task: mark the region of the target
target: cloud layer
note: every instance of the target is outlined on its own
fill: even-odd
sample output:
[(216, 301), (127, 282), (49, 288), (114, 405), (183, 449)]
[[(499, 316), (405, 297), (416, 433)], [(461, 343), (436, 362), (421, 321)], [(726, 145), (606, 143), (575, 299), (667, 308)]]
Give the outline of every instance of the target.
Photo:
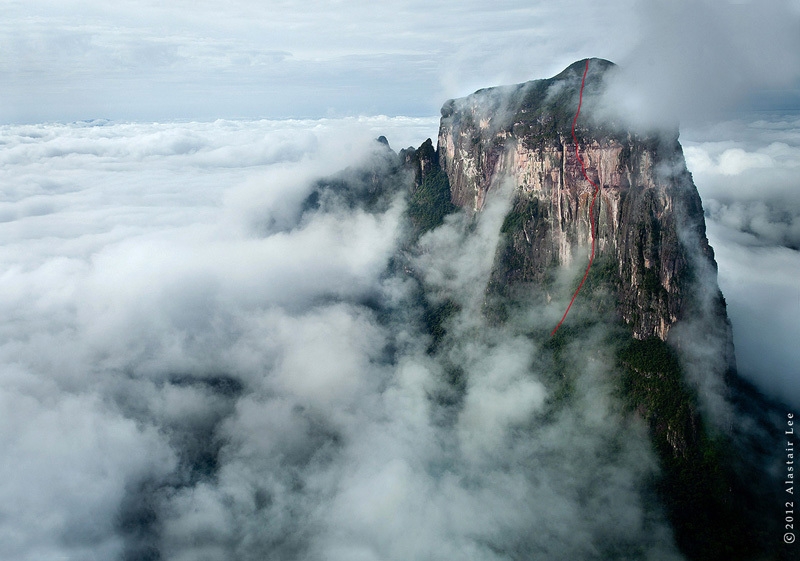
[(703, 199), (710, 242), (715, 249), (719, 268), (719, 283), (728, 303), (740, 372), (772, 396), (795, 405), (800, 403), (795, 365), (799, 358), (794, 342), (800, 334), (796, 317), (800, 294), (795, 280), (800, 273), (800, 145), (799, 121), (793, 116), (766, 115), (755, 121), (725, 121), (708, 128), (690, 129), (685, 135), (693, 140), (684, 141), (686, 160)]
[[(660, 558), (677, 558), (663, 512), (641, 489), (657, 469), (644, 426), (620, 415), (608, 376), (610, 353), (590, 331), (567, 354), (574, 388), (568, 401), (554, 400), (553, 355), (528, 334), (557, 317), (563, 302), (522, 310), (517, 320), (501, 328), (482, 321), (483, 291), (508, 200), (498, 195), (476, 221), (459, 214), (421, 240), (421, 252), (404, 256), (414, 275), (386, 273), (402, 239), (403, 196), (390, 197), (378, 211), (338, 202), (334, 191), (320, 210), (300, 205), (317, 178), (374, 157), (383, 147), (371, 140), (373, 122), (163, 124), (6, 127), (2, 247), (0, 393), (5, 413), (0, 434), (6, 453), (0, 480), (2, 556), (15, 559), (162, 558), (177, 559), (404, 559), (421, 556), (503, 560), (532, 552), (544, 559), (603, 557), (634, 546)], [(432, 356), (424, 329), (420, 282), (435, 303), (451, 299), (458, 306), (440, 351)], [(428, 122), (380, 122), (391, 127), (428, 127)]]
[(289, 2), (242, 0), (221, 4), (216, 1), (162, 5), (143, 0), (114, 3), (36, 0), (8, 5), (0, 29), (0, 122), (33, 122), (104, 118), (126, 120), (317, 117), (367, 114), (435, 115), (445, 99), (462, 96), (479, 88), (552, 76), (577, 59), (600, 56), (621, 64), (625, 70), (613, 87), (613, 100), (633, 122), (680, 118), (682, 122), (716, 119), (737, 109), (797, 109), (800, 100), (800, 47), (797, 33), (800, 9), (784, 0), (714, 2), (617, 0), (602, 5), (584, 0), (571, 0), (559, 3), (506, 1), (490, 5), (476, 0), (432, 3), (408, 0), (366, 7), (360, 2), (307, 1), (302, 11)]
[[(3, 154), (2, 246), (2, 378), (3, 425), (0, 434), (8, 462), (3, 463), (3, 557), (18, 559), (69, 558), (114, 558), (141, 530), (142, 505), (137, 504), (137, 488), (178, 478), (188, 455), (205, 454), (216, 425), (233, 410), (232, 400), (248, 375), (259, 376), (270, 346), (290, 337), (288, 319), (268, 321), (267, 307), (307, 302), (314, 294), (357, 294), (373, 281), (393, 246), (396, 212), (381, 219), (359, 214), (347, 222), (324, 218), (291, 235), (258, 238), (256, 219), (281, 206), (281, 192), (296, 204), (314, 177), (336, 171), (344, 160), (366, 154), (370, 123), (342, 122), (335, 123), (228, 123), (173, 125), (45, 126), (6, 128)], [(339, 321), (353, 333), (359, 322), (332, 309), (328, 330)]]

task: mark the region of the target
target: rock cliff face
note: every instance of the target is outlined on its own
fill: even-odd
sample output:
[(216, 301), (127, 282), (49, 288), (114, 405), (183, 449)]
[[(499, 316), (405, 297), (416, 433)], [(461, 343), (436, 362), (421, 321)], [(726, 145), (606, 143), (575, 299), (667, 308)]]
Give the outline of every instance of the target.
[[(572, 130), (586, 60), (575, 63), (554, 78), (482, 90), (444, 104), (436, 150), (431, 142), (401, 152), (401, 163), (415, 175), (407, 207), (412, 229), (409, 253), (424, 254), (427, 241), (420, 236), (442, 225), (456, 208), (494, 219), (496, 206), (486, 204), (493, 191), (512, 192), (512, 205), (503, 220), (499, 240), (487, 284), (479, 278), (487, 331), (497, 325), (514, 333), (515, 310), (526, 319), (539, 313), (540, 295), (566, 300), (572, 293), (557, 281), (559, 269), (573, 264), (577, 277), (587, 263), (591, 242), (590, 208), (595, 188), (582, 174), (581, 159), (589, 179), (600, 187), (595, 205), (596, 253), (587, 285), (579, 300), (600, 312), (568, 320), (554, 336), (522, 321), (524, 339), (537, 341), (551, 370), (543, 369), (554, 409), (569, 404), (575, 393), (573, 381), (583, 370), (571, 361), (571, 352), (593, 346), (592, 338), (602, 331), (603, 347), (615, 352), (606, 374), (620, 401), (614, 406), (645, 422), (662, 471), (653, 487), (671, 523), (678, 549), (691, 560), (785, 559), (769, 539), (780, 531), (767, 513), (778, 502), (776, 481), (768, 474), (769, 450), (778, 450), (775, 408), (737, 377), (725, 302), (716, 284), (716, 263), (706, 237), (702, 203), (685, 164), (677, 130), (636, 132), (611, 119), (599, 109), (604, 77), (614, 64), (591, 58), (574, 140)], [(450, 300), (438, 293), (427, 299), (425, 279), (420, 280), (420, 298), (425, 307), (423, 322), (432, 341), (427, 353), (450, 360), (459, 338), (448, 334), (473, 311), (460, 311), (457, 298)], [(447, 383), (456, 396), (466, 388), (460, 365), (449, 365)], [(612, 308), (631, 331), (620, 329), (604, 313)], [(482, 223), (459, 216), (451, 223), (478, 227)], [(453, 246), (454, 251), (472, 251), (472, 246)]]
[[(481, 90), (465, 98), (448, 101), (443, 108), (438, 140), (438, 163), (448, 176), (453, 204), (480, 212), (489, 192), (510, 180), (516, 188), (514, 206), (503, 227), (508, 239), (497, 266), (500, 284), (545, 283), (555, 266), (585, 261), (590, 244), (589, 206), (594, 189), (583, 177), (571, 133), (585, 61), (579, 61), (552, 79), (534, 81), (514, 86)], [(598, 260), (613, 264), (619, 314), (639, 339), (656, 336), (664, 340), (687, 304), (683, 280), (692, 273), (682, 232), (688, 232), (692, 244), (699, 244), (704, 257), (713, 264), (713, 254), (706, 238), (701, 202), (685, 163), (676, 130), (646, 135), (630, 133), (610, 121), (594, 122), (591, 108), (602, 86), (602, 76), (614, 64), (600, 59), (590, 59), (582, 109), (576, 130), (578, 148), (588, 174), (601, 188), (596, 205)]]

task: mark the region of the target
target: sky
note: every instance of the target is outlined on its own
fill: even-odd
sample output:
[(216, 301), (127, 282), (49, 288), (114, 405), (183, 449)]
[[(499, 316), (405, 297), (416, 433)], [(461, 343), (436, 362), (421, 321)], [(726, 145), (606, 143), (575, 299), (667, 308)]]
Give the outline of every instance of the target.
[[(700, 191), (731, 319), (740, 373), (768, 394), (799, 408), (800, 301), (800, 1), (435, 2), (309, 2), (137, 2), (3, 1), (0, 25), (0, 184), (0, 448), (11, 461), (0, 463), (0, 552), (7, 559), (139, 559), (155, 546), (168, 559), (288, 558), (361, 560), (414, 558), (434, 551), (439, 558), (491, 559), (505, 552), (541, 548), (542, 558), (586, 558), (587, 546), (624, 547), (630, 538), (657, 559), (680, 559), (662, 513), (635, 490), (658, 469), (643, 428), (621, 418), (605, 378), (611, 358), (590, 332), (574, 350), (575, 396), (561, 411), (548, 410), (547, 354), (521, 334), (561, 316), (564, 301), (533, 310), (505, 332), (480, 323), (478, 309), (505, 206), (491, 204), (475, 229), (454, 218), (423, 241), (426, 251), (412, 263), (432, 292), (458, 298), (462, 307), (446, 357), (431, 358), (414, 323), (413, 285), (384, 272), (400, 241), (400, 197), (375, 213), (333, 202), (323, 211), (302, 216), (301, 203), (316, 180), (375, 157), (374, 137), (385, 135), (395, 150), (435, 137), (442, 101), (487, 86), (552, 76), (580, 57), (603, 57), (618, 63), (611, 107), (636, 126), (679, 122), (687, 164)], [(451, 363), (464, 365), (467, 389), (458, 413), (431, 403)], [(396, 314), (388, 325), (368, 303), (377, 298)], [(586, 456), (606, 485), (585, 476)]]
[[(410, 2), (380, 3), (309, 1), (300, 10), (295, 2), (247, 1), (221, 2), (12, 2), (4, 8), (5, 17), (0, 34), (3, 111), (0, 118), (7, 121), (73, 120), (100, 118), (140, 120), (275, 117), (312, 117), (371, 114), (434, 116), (444, 99), (485, 85), (549, 75), (580, 56), (587, 34), (600, 44), (601, 29), (612, 25), (614, 17), (589, 3), (560, 6), (506, 2)], [(573, 18), (564, 15), (572, 12), (578, 25), (572, 38)], [(608, 56), (619, 54), (619, 50), (601, 53)]]
[(621, 0), (601, 4), (580, 0), (556, 2), (402, 1), (388, 3), (310, 0), (300, 8), (293, 2), (244, 0), (183, 2), (16, 1), (5, 0), (0, 35), (0, 122), (68, 121), (100, 118), (137, 121), (232, 118), (305, 118), (375, 114), (415, 116), (436, 115), (443, 101), (486, 86), (551, 76), (581, 57), (596, 56), (626, 65), (656, 111), (681, 105), (695, 119), (716, 108), (796, 109), (800, 99), (797, 28), (800, 9), (796, 0), (640, 2)]

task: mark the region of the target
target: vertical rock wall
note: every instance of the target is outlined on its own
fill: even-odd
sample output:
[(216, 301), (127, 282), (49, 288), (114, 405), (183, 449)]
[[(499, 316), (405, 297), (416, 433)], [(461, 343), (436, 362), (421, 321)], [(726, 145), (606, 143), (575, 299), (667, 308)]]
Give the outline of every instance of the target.
[[(582, 64), (572, 66), (556, 78), (509, 87), (478, 91), (470, 97), (447, 102), (443, 109), (438, 141), (439, 164), (448, 176), (453, 204), (478, 212), (483, 208), (487, 194), (509, 178), (517, 188), (506, 234), (508, 238), (503, 283), (542, 282), (551, 269), (585, 259), (590, 245), (589, 205), (595, 188), (583, 177), (570, 130), (570, 112), (574, 118)], [(665, 340), (670, 327), (679, 319), (684, 303), (684, 280), (691, 275), (691, 264), (679, 230), (695, 230), (705, 259), (714, 260), (707, 242), (700, 199), (686, 166), (675, 130), (643, 136), (620, 130), (581, 124), (578, 129), (578, 148), (590, 178), (602, 187), (595, 205), (598, 256), (615, 264), (619, 314), (640, 340), (654, 335)], [(588, 82), (585, 98), (597, 90), (605, 65)]]

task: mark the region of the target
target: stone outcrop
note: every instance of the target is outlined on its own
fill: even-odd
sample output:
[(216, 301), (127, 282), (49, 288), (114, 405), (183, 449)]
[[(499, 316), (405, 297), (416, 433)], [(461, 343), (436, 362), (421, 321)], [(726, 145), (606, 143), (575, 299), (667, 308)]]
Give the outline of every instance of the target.
[[(577, 62), (554, 78), (483, 90), (444, 103), (436, 151), (430, 139), (419, 148), (401, 151), (401, 161), (415, 175), (407, 206), (416, 241), (458, 207), (468, 213), (481, 213), (493, 191), (512, 192), (511, 206), (501, 226), (501, 236), (482, 306), (488, 322), (502, 325), (513, 305), (530, 311), (545, 298), (569, 299), (570, 289), (557, 282), (559, 268), (572, 265), (576, 279), (587, 263), (591, 242), (590, 207), (595, 188), (583, 175), (581, 160), (591, 181), (600, 186), (593, 213), (596, 227), (596, 256), (582, 297), (603, 312), (612, 307), (631, 330), (632, 340), (621, 330), (609, 329), (607, 343), (617, 349), (610, 374), (623, 406), (646, 422), (663, 472), (653, 489), (662, 500), (680, 551), (692, 560), (781, 559), (769, 537), (779, 531), (765, 513), (777, 500), (777, 481), (764, 473), (766, 450), (780, 447), (762, 445), (779, 432), (770, 418), (777, 410), (736, 376), (730, 326), (722, 296), (716, 284), (714, 254), (708, 243), (700, 197), (685, 164), (677, 130), (632, 131), (599, 110), (604, 76), (614, 67), (609, 61), (591, 59), (574, 139), (572, 131), (586, 60)], [(525, 334), (542, 342), (543, 355), (552, 359), (557, 375), (553, 393), (554, 405), (571, 393), (572, 362), (564, 356), (581, 337), (581, 319), (554, 336), (538, 329)], [(452, 302), (427, 302), (424, 324), (433, 342), (427, 352), (435, 355), (447, 341), (447, 319), (455, 307)], [(606, 316), (589, 314), (583, 325), (595, 327)], [(734, 419), (744, 420), (732, 438)]]
[[(515, 186), (515, 202), (504, 226), (507, 242), (497, 263), (501, 284), (544, 283), (554, 267), (586, 261), (591, 241), (589, 209), (594, 189), (583, 176), (571, 132), (585, 61), (579, 61), (552, 79), (484, 90), (444, 104), (438, 139), (438, 163), (448, 176), (452, 201), (458, 206), (478, 212), (483, 208), (488, 194), (508, 180)], [(684, 161), (676, 130), (638, 135), (604, 119), (599, 125), (592, 118), (592, 107), (602, 88), (602, 76), (614, 64), (600, 59), (590, 59), (582, 109), (577, 128), (578, 149), (589, 176), (601, 187), (594, 209), (597, 226), (597, 259), (611, 267), (618, 296), (618, 313), (639, 339), (655, 336), (665, 340), (671, 326), (679, 319), (686, 304), (684, 279), (693, 274), (685, 243), (699, 244), (702, 253), (713, 265), (713, 253), (707, 242), (700, 199)]]

